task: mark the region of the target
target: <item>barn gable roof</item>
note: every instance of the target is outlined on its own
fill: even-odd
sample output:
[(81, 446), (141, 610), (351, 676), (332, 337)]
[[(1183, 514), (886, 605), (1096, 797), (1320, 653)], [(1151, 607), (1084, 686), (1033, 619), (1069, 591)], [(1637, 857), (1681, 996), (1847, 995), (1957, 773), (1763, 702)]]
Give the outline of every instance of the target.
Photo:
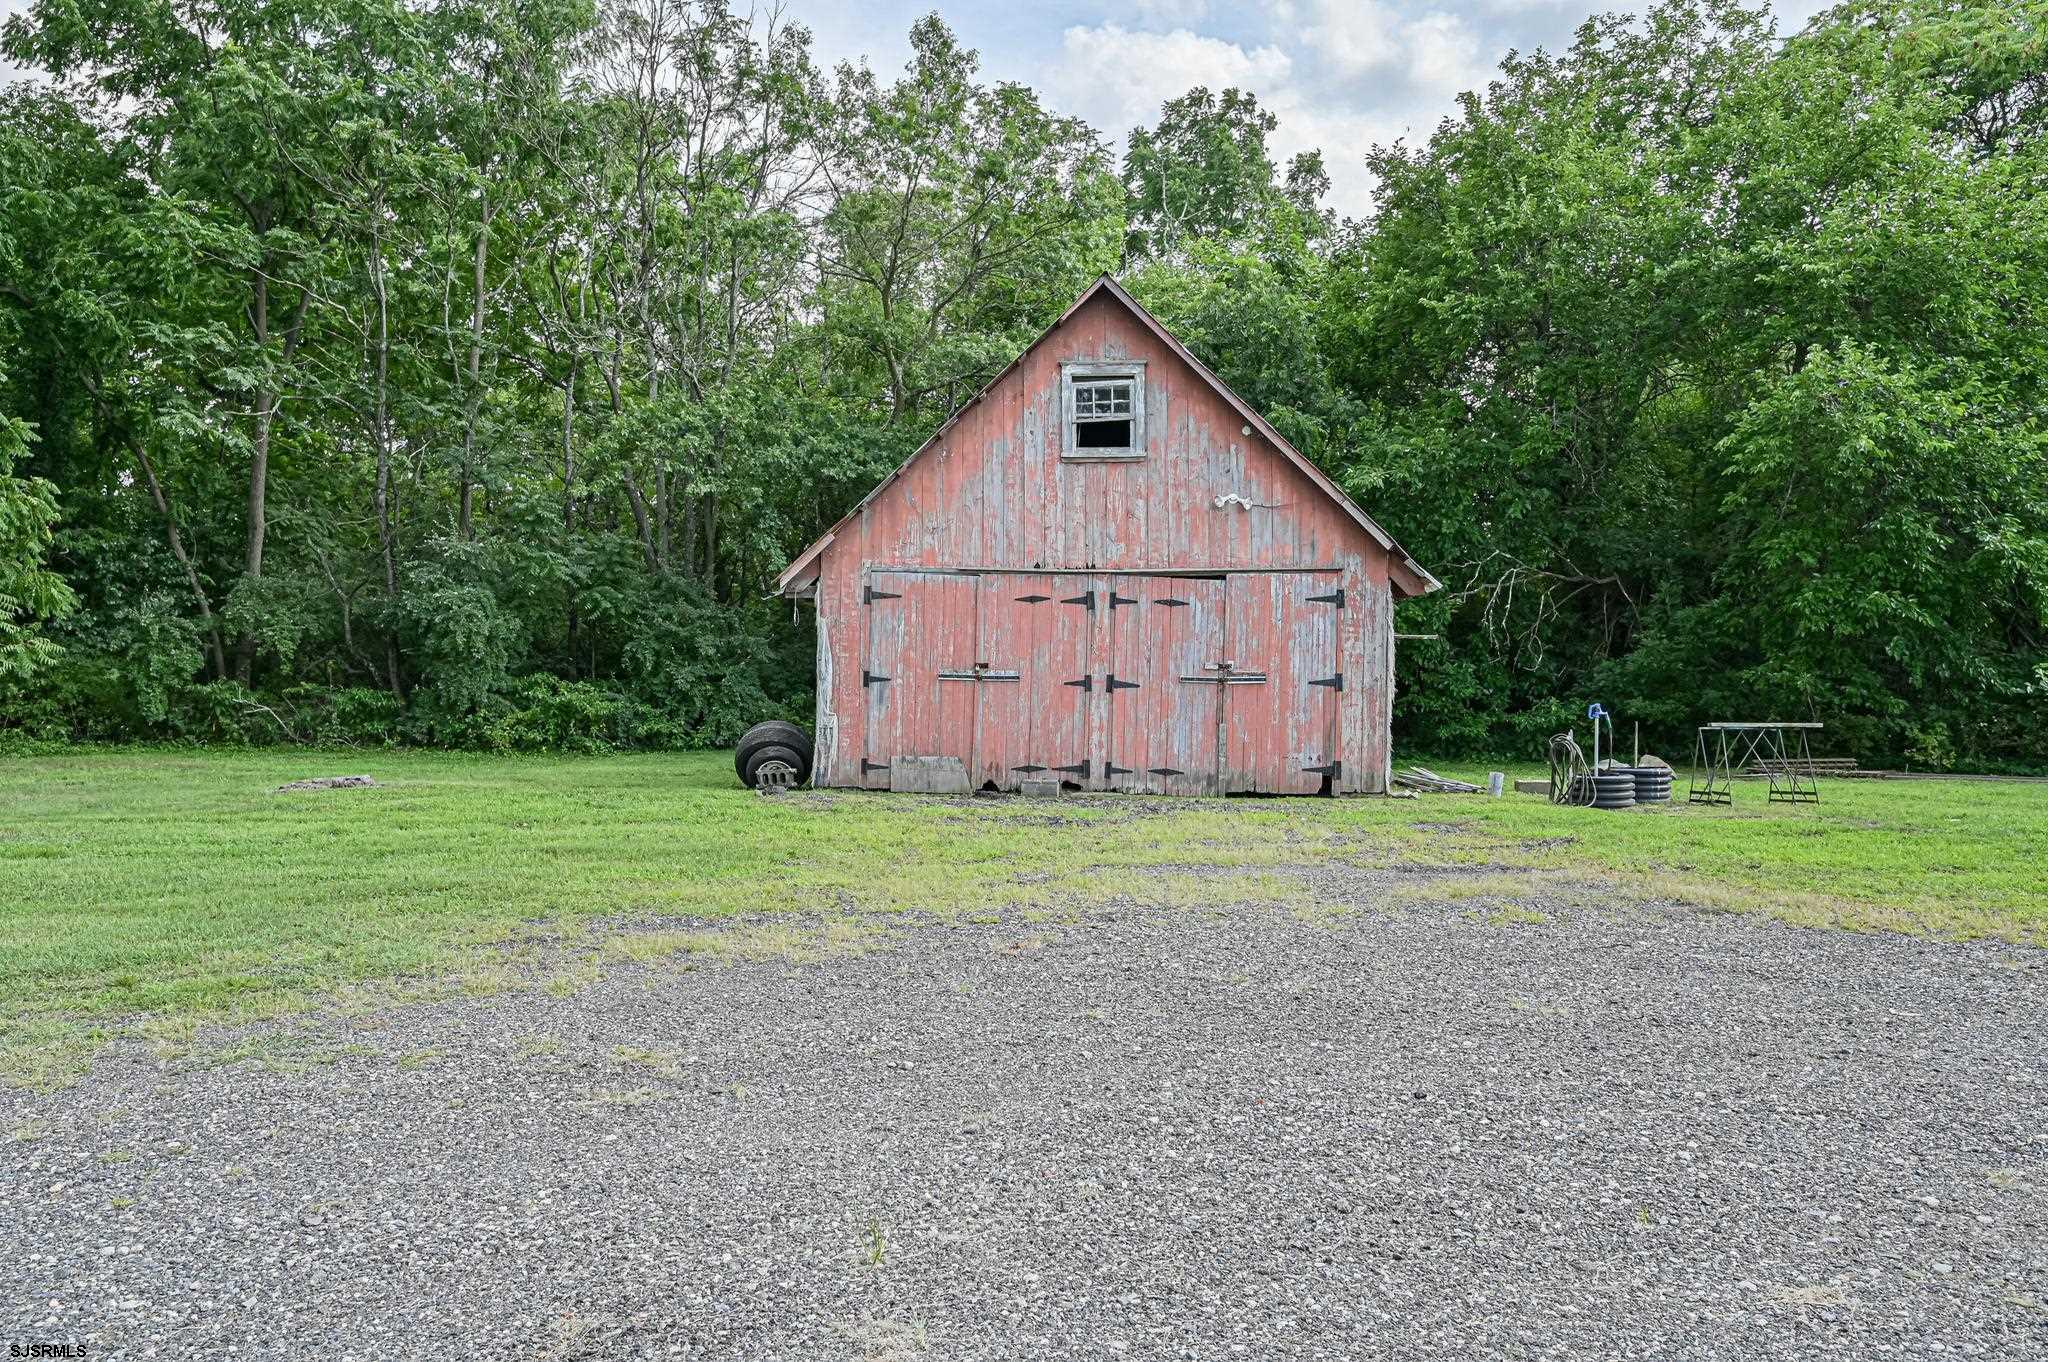
[(777, 578), (777, 594), (795, 595), (815, 577), (815, 564), (840, 531), (945, 437), (962, 416), (1002, 384), (1028, 357), (1066, 322), (1100, 294), (1111, 296), (1190, 369), (1287, 460), (1390, 555), (1392, 583), (1400, 595), (1414, 597), (1438, 589), (1441, 584), (1325, 474), (1220, 379), (1109, 275), (1100, 276), (1057, 320), (964, 405), (949, 416), (933, 435), (832, 527), (795, 558)]

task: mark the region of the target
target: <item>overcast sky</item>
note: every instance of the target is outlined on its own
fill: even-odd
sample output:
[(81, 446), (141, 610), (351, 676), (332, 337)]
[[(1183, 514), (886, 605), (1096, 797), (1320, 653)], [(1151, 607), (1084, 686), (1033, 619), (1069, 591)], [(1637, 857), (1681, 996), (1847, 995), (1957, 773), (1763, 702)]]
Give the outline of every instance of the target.
[[(1362, 160), (1373, 143), (1426, 138), (1463, 90), (1481, 88), (1508, 49), (1562, 48), (1590, 10), (1646, 8), (1641, 0), (1252, 0), (1131, 0), (1115, 6), (1078, 0), (953, 0), (937, 7), (965, 42), (980, 50), (986, 74), (1030, 84), (1056, 109), (1085, 118), (1115, 140), (1134, 125), (1155, 122), (1160, 104), (1196, 84), (1250, 89), (1281, 121), (1271, 143), (1281, 159), (1304, 148), (1321, 147), (1332, 178), (1334, 207), (1357, 216), (1370, 207), (1371, 182)], [(936, 7), (928, 0), (872, 0), (856, 7), (794, 2), (791, 13), (812, 28), (821, 61), (865, 54), (879, 72), (894, 72), (909, 58), (906, 31), (915, 17)], [(1789, 33), (1826, 6), (1818, 0), (1784, 0), (1777, 9), (1780, 33)]]
[[(906, 32), (916, 17), (937, 7), (965, 43), (979, 50), (988, 77), (1028, 83), (1059, 111), (1081, 116), (1115, 140), (1135, 124), (1154, 122), (1161, 103), (1196, 84), (1249, 89), (1281, 119), (1272, 144), (1282, 160), (1299, 149), (1321, 147), (1332, 178), (1334, 207), (1355, 216), (1369, 207), (1370, 186), (1362, 155), (1374, 142), (1424, 138), (1454, 106), (1458, 91), (1481, 87), (1507, 49), (1561, 48), (1592, 6), (1588, 0), (1131, 0), (1115, 5), (1078, 0), (909, 0), (788, 0), (789, 14), (812, 29), (821, 63), (865, 57), (880, 74), (895, 74), (909, 58)], [(1824, 6), (1817, 0), (1787, 0), (1778, 10), (1780, 33), (1791, 31)], [(0, 14), (26, 8), (28, 0), (0, 0)], [(1642, 0), (1632, 0), (1606, 8), (1642, 8)]]

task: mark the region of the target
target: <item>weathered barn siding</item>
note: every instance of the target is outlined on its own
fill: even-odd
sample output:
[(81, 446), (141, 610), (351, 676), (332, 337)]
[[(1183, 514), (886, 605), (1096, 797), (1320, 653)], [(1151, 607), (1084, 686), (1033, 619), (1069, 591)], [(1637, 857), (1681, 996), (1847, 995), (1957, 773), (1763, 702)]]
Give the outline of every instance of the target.
[[(815, 781), (828, 785), (888, 785), (885, 753), (928, 753), (938, 733), (974, 732), (970, 783), (1013, 787), (1018, 762), (1082, 769), (1062, 777), (1095, 788), (1204, 793), (1223, 789), (1383, 791), (1389, 773), (1393, 574), (1420, 572), (1374, 539), (1351, 511), (1280, 450), (1121, 298), (1100, 287), (830, 536), (815, 562), (820, 658)], [(1144, 455), (1126, 458), (1062, 458), (1062, 362), (1143, 362)], [(1185, 681), (1224, 660), (1265, 681)], [(914, 686), (874, 678), (956, 673)], [(974, 679), (976, 663), (1018, 675)], [(1312, 766), (1340, 766), (1332, 787)], [(1111, 674), (1143, 684), (1109, 688)]]

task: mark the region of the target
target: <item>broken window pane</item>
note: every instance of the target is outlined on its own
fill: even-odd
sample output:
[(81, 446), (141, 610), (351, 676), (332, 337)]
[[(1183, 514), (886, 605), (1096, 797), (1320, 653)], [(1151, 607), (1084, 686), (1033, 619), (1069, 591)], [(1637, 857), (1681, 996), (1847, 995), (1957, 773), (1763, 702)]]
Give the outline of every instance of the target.
[(1132, 422), (1127, 418), (1114, 420), (1095, 420), (1077, 423), (1075, 447), (1082, 449), (1128, 449), (1131, 445), (1131, 432)]
[(1136, 446), (1137, 380), (1134, 376), (1070, 379), (1071, 428), (1068, 448), (1081, 450), (1134, 451)]

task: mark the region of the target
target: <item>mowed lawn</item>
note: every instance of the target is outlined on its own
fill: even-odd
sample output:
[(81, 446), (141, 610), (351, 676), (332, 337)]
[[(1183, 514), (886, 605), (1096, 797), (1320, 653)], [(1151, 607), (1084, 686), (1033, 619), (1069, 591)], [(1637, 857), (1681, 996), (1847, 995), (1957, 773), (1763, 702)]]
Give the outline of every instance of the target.
[[(1171, 907), (1271, 903), (1317, 912), (1400, 912), (1419, 903), (1467, 901), (1540, 924), (1523, 903), (1651, 901), (1772, 914), (1817, 927), (1907, 931), (2048, 945), (2048, 784), (1828, 781), (1819, 806), (1767, 805), (1762, 783), (1740, 784), (1734, 808), (1669, 807), (1618, 814), (1555, 808), (1535, 797), (1437, 796), (1390, 800), (946, 799), (834, 791), (765, 798), (739, 788), (726, 753), (551, 759), (392, 754), (91, 752), (0, 761), (0, 1078), (43, 1083), (75, 1069), (105, 1037), (198, 1018), (260, 1016), (304, 1007), (362, 980), (483, 989), (559, 981), (564, 958), (586, 971), (637, 949), (650, 922), (666, 931), (650, 949), (693, 949), (673, 920), (788, 912), (871, 924), (895, 913), (974, 916), (1064, 911), (1112, 899)], [(1404, 870), (1374, 902), (1330, 903), (1314, 872), (1336, 865)], [(276, 794), (290, 779), (357, 772), (374, 775), (378, 788)]]

